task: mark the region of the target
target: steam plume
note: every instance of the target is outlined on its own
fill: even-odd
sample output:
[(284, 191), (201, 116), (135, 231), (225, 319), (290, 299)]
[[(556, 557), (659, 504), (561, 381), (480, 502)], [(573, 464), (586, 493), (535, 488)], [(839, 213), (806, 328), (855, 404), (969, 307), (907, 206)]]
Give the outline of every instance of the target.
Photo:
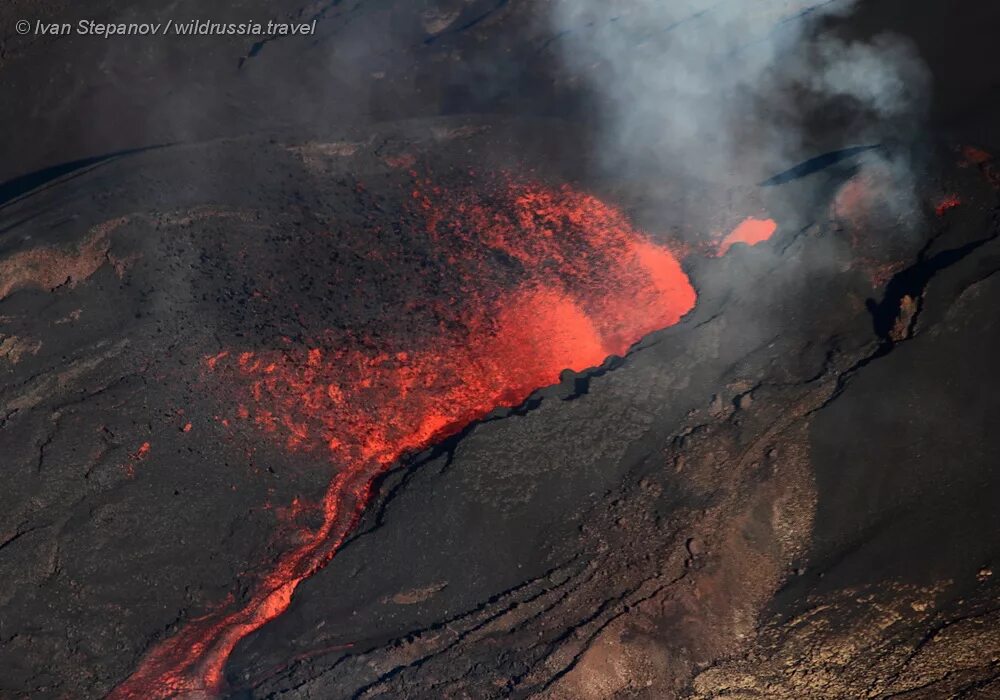
[[(925, 107), (928, 87), (927, 72), (912, 46), (900, 36), (881, 35), (867, 41), (849, 40), (818, 30), (822, 21), (851, 11), (854, 0), (797, 0), (775, 1), (735, 0), (557, 0), (552, 6), (550, 18), (562, 64), (593, 93), (602, 127), (601, 160), (606, 168), (679, 173), (726, 185), (757, 183), (795, 163), (826, 151), (908, 138), (919, 127)], [(902, 203), (909, 188), (908, 164), (895, 150), (885, 148), (867, 151), (862, 157), (889, 175)]]

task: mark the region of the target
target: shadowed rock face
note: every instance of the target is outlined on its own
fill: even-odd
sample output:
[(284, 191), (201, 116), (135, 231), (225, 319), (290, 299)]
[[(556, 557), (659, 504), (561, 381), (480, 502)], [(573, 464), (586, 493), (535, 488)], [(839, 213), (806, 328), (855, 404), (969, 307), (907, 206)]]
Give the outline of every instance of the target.
[[(307, 110), (293, 127), (285, 117), (328, 73), (303, 62), (314, 50), (281, 39), (254, 48), (225, 40), (186, 47), (205, 64), (177, 92), (148, 90), (122, 76), (79, 96), (30, 93), (31, 78), (61, 51), (98, 52), (125, 74), (157, 69), (131, 60), (133, 48), (11, 40), (0, 61), (4, 89), (49, 116), (29, 128), (10, 102), (0, 111), (11, 130), (35, 129), (38, 143), (14, 143), (0, 221), (0, 442), (6, 487), (0, 497), (0, 695), (14, 697), (471, 698), (988, 698), (997, 695), (997, 441), (992, 432), (1000, 407), (991, 386), (997, 338), (998, 201), (987, 121), (946, 88), (932, 110), (949, 133), (925, 135), (915, 179), (920, 218), (872, 217), (873, 174), (848, 156), (760, 189), (675, 179), (603, 178), (593, 159), (591, 126), (574, 112), (584, 98), (544, 58), (529, 2), (349, 7), (336, 3), (287, 8), (320, 19), (349, 66), (351, 24), (389, 22), (413, 74), (373, 77), (384, 65), (336, 73), (343, 102)], [(939, 83), (957, 73), (974, 90), (975, 41), (950, 54), (937, 44), (968, 28), (960, 18), (936, 33), (909, 26)], [(125, 104), (149, 117), (141, 126), (67, 131), (72, 108), (97, 116)], [(755, 245), (727, 245), (725, 233), (763, 212), (775, 217), (777, 232)], [(51, 171), (50, 165), (133, 147), (191, 139), (186, 143)], [(372, 120), (488, 109), (526, 116), (443, 117), (375, 125)], [(845, 29), (865, 34), (894, 22), (863, 6)], [(196, 117), (187, 112), (203, 91), (231, 85), (234, 93)], [(242, 112), (266, 91), (276, 106), (259, 117)], [(331, 485), (356, 463), (355, 477), (330, 501)], [(413, 405), (443, 423), (404, 420)], [(405, 396), (423, 390), (445, 399), (415, 404)], [(274, 133), (208, 141), (206, 137), (245, 131)], [(302, 81), (276, 89), (292, 65)], [(106, 1), (72, 11), (115, 11)]]

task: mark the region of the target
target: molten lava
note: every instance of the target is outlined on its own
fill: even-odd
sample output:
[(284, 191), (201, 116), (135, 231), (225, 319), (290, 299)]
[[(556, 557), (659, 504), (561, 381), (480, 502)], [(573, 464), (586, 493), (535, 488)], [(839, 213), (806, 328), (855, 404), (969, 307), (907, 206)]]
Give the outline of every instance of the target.
[(771, 219), (760, 219), (748, 217), (721, 241), (718, 248), (717, 255), (722, 257), (735, 243), (742, 243), (752, 246), (770, 239), (777, 229), (777, 223)]
[(951, 194), (943, 197), (935, 204), (935, 212), (938, 216), (942, 216), (951, 209), (958, 207), (963, 203), (959, 195)]
[[(321, 524), (300, 528), (298, 543), (258, 577), (245, 603), (195, 619), (149, 652), (136, 672), (110, 695), (113, 699), (167, 697), (190, 692), (219, 690), (225, 663), (237, 642), (285, 611), (298, 584), (326, 565), (355, 526), (371, 494), (373, 480), (403, 456), (433, 444), (497, 408), (521, 404), (535, 389), (557, 382), (562, 369), (584, 370), (622, 353), (646, 334), (676, 323), (695, 304), (696, 294), (675, 256), (632, 227), (622, 212), (568, 186), (557, 190), (505, 181), (486, 194), (469, 191), (445, 191), (419, 179), (409, 201), (432, 250), (461, 280), (462, 298), (431, 301), (438, 324), (424, 340), (358, 337), (341, 331), (318, 331), (308, 346), (258, 351), (223, 350), (204, 361), (206, 370), (238, 378), (246, 397), (227, 419), (248, 421), (283, 442), (288, 449), (318, 453), (330, 465), (331, 481), (318, 507)], [(731, 239), (754, 243), (774, 231), (774, 223), (749, 221)]]
[(143, 443), (134, 453), (130, 454), (129, 458), (124, 467), (126, 475), (130, 478), (134, 478), (137, 464), (146, 458), (151, 449), (151, 443), (147, 441)]

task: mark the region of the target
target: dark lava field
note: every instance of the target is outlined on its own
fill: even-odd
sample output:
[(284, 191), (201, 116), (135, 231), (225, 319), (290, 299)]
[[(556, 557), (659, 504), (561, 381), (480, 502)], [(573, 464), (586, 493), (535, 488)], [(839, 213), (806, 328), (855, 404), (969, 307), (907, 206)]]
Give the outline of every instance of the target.
[(1000, 302), (1000, 5), (929, 0), (352, 0), (77, 0), (5, 0), (0, 18), (0, 699), (140, 700), (391, 699), (987, 700), (1000, 697)]

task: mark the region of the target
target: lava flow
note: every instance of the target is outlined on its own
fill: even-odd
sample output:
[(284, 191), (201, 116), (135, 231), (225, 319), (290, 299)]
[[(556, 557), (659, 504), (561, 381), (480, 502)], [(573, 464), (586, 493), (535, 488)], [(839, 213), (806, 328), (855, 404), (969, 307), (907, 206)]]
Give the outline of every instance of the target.
[(630, 345), (652, 331), (675, 324), (696, 302), (695, 292), (675, 256), (632, 227), (622, 212), (570, 187), (554, 189), (503, 181), (487, 195), (471, 191), (449, 191), (418, 180), (409, 205), (433, 256), (439, 256), (451, 276), (458, 275), (462, 297), (430, 301), (437, 322), (424, 340), (373, 338), (321, 330), (308, 346), (256, 351), (225, 350), (205, 362), (209, 371), (238, 378), (246, 397), (231, 418), (248, 421), (294, 450), (317, 452), (330, 464), (332, 478), (319, 506), (321, 524), (300, 528), (297, 546), (283, 554), (256, 582), (244, 604), (190, 621), (178, 633), (151, 649), (133, 675), (109, 696), (115, 700), (215, 693), (222, 687), (224, 665), (237, 642), (286, 610), (297, 585), (327, 564), (357, 522), (372, 492), (373, 480), (403, 456), (429, 446), (498, 408), (519, 405), (537, 388), (555, 383), (563, 369), (583, 370), (627, 351)]
[(742, 222), (719, 243), (717, 255), (722, 257), (735, 243), (742, 243), (752, 246), (767, 240), (773, 235), (777, 228), (776, 222), (771, 219), (760, 219), (749, 217)]

